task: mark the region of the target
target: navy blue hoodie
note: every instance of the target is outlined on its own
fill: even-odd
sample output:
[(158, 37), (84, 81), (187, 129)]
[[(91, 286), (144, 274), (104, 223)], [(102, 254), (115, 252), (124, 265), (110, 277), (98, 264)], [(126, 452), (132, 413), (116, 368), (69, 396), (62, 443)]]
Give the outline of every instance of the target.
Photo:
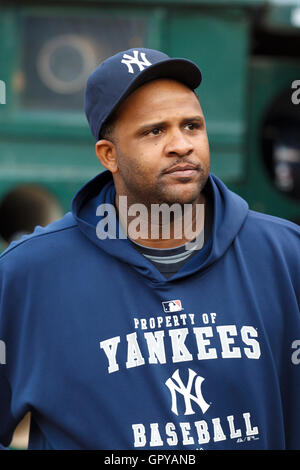
[(210, 175), (208, 184), (214, 208), (211, 236), (202, 249), (168, 280), (126, 239), (98, 239), (96, 229), (100, 218), (95, 214), (99, 204), (114, 202), (115, 191), (110, 173), (103, 172), (83, 187), (73, 199), (72, 212), (45, 228), (37, 227), (34, 233), (12, 244), (0, 257), (0, 337), (2, 349), (0, 372), (0, 441), (4, 447), (9, 445), (13, 430), (25, 413), (31, 411), (30, 449), (236, 449), (300, 449), (300, 282), (299, 227), (290, 222), (251, 211), (244, 200), (230, 191), (217, 177)]

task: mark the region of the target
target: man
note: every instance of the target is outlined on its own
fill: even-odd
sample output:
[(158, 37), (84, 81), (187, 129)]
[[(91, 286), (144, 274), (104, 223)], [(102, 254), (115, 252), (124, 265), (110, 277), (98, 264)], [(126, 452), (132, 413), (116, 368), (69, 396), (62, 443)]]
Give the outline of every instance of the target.
[(86, 184), (73, 198), (72, 211), (62, 219), (12, 244), (0, 258), (0, 337), (6, 347), (6, 361), (1, 365), (0, 398), (0, 441), (5, 447), (9, 444), (13, 428), (26, 412), (31, 411), (30, 449), (234, 449), (300, 449), (300, 403), (299, 228), (290, 222), (250, 211), (246, 203), (209, 172), (209, 149), (203, 113), (195, 91), (201, 81), (201, 74), (196, 64), (184, 59), (172, 59), (160, 52), (147, 49), (131, 49), (109, 58), (92, 73), (86, 87), (86, 114), (96, 142), (96, 155), (107, 170)]

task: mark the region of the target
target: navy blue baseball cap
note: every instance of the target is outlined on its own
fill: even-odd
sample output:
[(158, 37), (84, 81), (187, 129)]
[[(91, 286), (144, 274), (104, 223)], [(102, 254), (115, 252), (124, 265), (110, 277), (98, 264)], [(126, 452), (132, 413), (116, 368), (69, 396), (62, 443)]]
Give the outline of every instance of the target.
[(202, 78), (201, 72), (195, 63), (187, 59), (179, 58), (171, 58), (166, 54), (156, 50), (141, 48), (134, 48), (120, 52), (104, 61), (92, 72), (87, 81), (85, 93), (85, 112), (92, 133), (96, 140), (99, 140), (102, 126), (124, 99), (140, 86), (150, 81), (161, 78), (169, 78), (181, 82), (193, 90), (200, 85)]

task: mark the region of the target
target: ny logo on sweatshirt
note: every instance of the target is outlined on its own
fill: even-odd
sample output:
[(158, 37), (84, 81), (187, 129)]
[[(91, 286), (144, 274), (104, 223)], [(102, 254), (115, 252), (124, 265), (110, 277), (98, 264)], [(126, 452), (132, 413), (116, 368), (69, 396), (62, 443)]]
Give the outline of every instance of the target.
[[(177, 415), (178, 415), (177, 398), (177, 394), (182, 395), (184, 399), (185, 409), (184, 415), (190, 415), (196, 412), (193, 410), (191, 402), (195, 402), (201, 409), (203, 414), (207, 411), (210, 405), (204, 400), (201, 389), (204, 378), (196, 374), (192, 369), (188, 369), (189, 374), (188, 379), (186, 387), (179, 375), (179, 370), (177, 369), (173, 374), (165, 383), (171, 392), (172, 404), (171, 411)], [(191, 395), (191, 391), (194, 383), (195, 395)]]

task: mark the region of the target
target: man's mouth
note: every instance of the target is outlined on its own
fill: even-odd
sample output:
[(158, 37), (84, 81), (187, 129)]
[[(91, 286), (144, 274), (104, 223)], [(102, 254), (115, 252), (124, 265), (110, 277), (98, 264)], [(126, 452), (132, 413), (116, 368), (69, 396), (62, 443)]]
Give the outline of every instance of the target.
[(168, 169), (163, 172), (164, 174), (168, 174), (172, 176), (179, 177), (191, 177), (195, 175), (198, 171), (198, 167), (196, 165), (188, 164), (180, 164), (172, 167)]

